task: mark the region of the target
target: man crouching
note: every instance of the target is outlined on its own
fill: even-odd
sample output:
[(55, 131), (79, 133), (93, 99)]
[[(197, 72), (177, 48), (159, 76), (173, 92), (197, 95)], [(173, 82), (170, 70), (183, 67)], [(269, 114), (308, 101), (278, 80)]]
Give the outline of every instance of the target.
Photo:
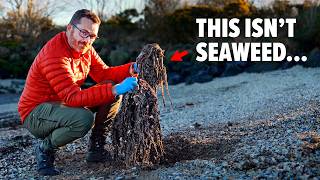
[[(109, 153), (104, 149), (104, 145), (106, 136), (106, 129), (113, 120), (118, 110), (120, 98), (115, 98), (125, 93), (134, 89), (137, 84), (137, 78), (134, 77), (138, 71), (137, 67), (135, 63), (131, 63), (115, 67), (108, 67), (102, 60), (92, 46), (93, 42), (97, 39), (100, 22), (99, 17), (89, 10), (83, 9), (77, 11), (73, 16), (65, 31), (59, 33), (46, 43), (36, 57), (28, 73), (26, 83), (18, 104), (18, 109), (23, 125), (37, 138), (42, 139), (40, 143), (35, 146), (35, 153), (38, 172), (42, 175), (56, 175), (60, 173), (54, 166), (55, 153), (58, 148), (86, 135), (87, 132), (93, 127), (86, 159), (91, 162), (100, 162), (111, 158)], [(87, 89), (81, 89), (80, 87), (84, 82), (88, 75), (98, 84)], [(94, 117), (94, 112), (97, 112)]]

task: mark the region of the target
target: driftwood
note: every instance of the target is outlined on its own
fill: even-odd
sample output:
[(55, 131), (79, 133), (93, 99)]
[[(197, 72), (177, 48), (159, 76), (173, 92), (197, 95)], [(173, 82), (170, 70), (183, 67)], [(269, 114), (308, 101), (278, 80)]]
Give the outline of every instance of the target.
[(134, 165), (151, 166), (160, 163), (164, 155), (164, 149), (162, 139), (162, 134), (160, 124), (160, 120), (157, 97), (157, 88), (160, 86), (162, 90), (162, 95), (164, 104), (165, 106), (164, 91), (164, 84), (172, 106), (171, 98), (168, 92), (167, 78), (165, 66), (163, 64), (163, 51), (158, 44), (147, 44), (142, 50), (136, 61), (140, 70), (140, 73), (138, 77), (139, 81), (138, 82), (139, 86), (132, 92), (125, 94), (122, 100), (122, 104), (118, 114), (114, 121), (112, 129), (112, 141), (114, 148), (114, 157), (116, 161), (128, 166)]

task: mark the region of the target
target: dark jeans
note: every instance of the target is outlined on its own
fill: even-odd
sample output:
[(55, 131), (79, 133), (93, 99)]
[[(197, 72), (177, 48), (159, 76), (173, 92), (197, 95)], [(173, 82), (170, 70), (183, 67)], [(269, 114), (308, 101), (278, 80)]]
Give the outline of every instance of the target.
[[(92, 108), (78, 108), (65, 106), (59, 103), (51, 102), (43, 103), (37, 106), (27, 117), (24, 122), (24, 126), (36, 137), (44, 140), (43, 145), (45, 149), (53, 148), (57, 148), (65, 145), (73, 141), (86, 135), (89, 130), (94, 126), (92, 133), (95, 134), (102, 134), (98, 133), (105, 130), (106, 126), (110, 126), (119, 109), (121, 102), (121, 96), (114, 103)], [(95, 116), (94, 117), (94, 112), (97, 112)]]

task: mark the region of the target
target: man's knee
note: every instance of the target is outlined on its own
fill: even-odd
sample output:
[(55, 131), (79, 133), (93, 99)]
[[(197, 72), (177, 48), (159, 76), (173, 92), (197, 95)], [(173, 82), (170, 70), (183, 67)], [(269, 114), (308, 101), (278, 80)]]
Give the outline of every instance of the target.
[(77, 122), (74, 124), (76, 124), (73, 128), (78, 132), (81, 137), (85, 136), (87, 133), (92, 127), (94, 123), (94, 115), (90, 110), (84, 109), (82, 109), (77, 112), (78, 117), (79, 117)]

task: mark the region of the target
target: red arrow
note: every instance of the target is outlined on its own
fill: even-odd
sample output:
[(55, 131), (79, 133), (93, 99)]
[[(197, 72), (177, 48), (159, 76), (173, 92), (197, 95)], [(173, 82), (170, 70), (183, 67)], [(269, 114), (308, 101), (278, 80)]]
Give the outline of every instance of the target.
[(175, 52), (172, 56), (171, 59), (171, 61), (175, 62), (179, 62), (183, 61), (182, 58), (182, 57), (187, 55), (189, 53), (187, 52), (189, 51), (185, 50), (181, 52), (179, 52), (178, 50), (176, 51)]

